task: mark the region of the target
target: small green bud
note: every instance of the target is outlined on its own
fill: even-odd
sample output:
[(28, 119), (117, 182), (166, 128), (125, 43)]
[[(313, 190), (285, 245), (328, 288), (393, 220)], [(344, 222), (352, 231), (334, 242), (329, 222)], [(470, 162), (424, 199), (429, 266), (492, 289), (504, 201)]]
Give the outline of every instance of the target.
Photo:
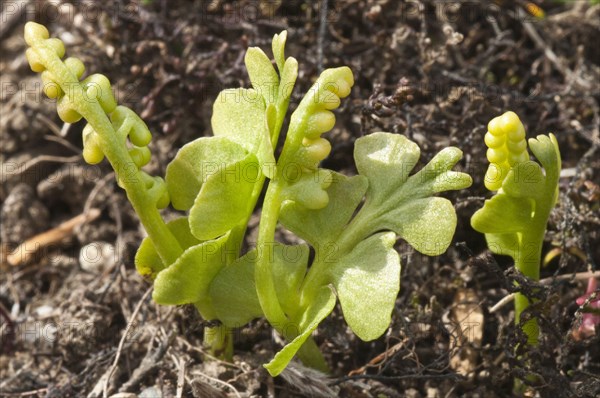
[(130, 109), (124, 106), (120, 105), (109, 115), (115, 129), (119, 131), (125, 126), (125, 130), (122, 133), (129, 136), (130, 141), (135, 145), (141, 147), (146, 146), (150, 143), (152, 136), (146, 125), (138, 115)]
[(85, 70), (85, 67), (83, 63), (80, 59), (72, 57), (68, 57), (64, 62), (68, 69), (79, 79), (81, 78)]
[(58, 98), (64, 95), (63, 91), (59, 85), (55, 80), (52, 75), (50, 71), (46, 70), (41, 73), (43, 85), (43, 90), (46, 96), (52, 99)]
[(64, 44), (60, 39), (54, 38), (50, 38), (46, 40), (46, 44), (53, 49), (53, 50), (58, 56), (60, 58), (64, 57), (65, 53), (65, 49)]
[(82, 117), (74, 108), (73, 104), (68, 96), (63, 96), (58, 99), (57, 106), (57, 110), (58, 114), (62, 121), (66, 123), (75, 123), (81, 119)]
[(30, 48), (26, 50), (26, 58), (30, 66), (30, 67), (34, 72), (39, 73), (45, 71), (45, 66), (39, 61), (39, 57), (35, 50), (32, 48)]
[(327, 110), (322, 110), (324, 111), (319, 111), (310, 116), (308, 123), (307, 129), (305, 132), (305, 136), (310, 139), (316, 139), (320, 137), (320, 135), (330, 130), (334, 127), (335, 123), (335, 115), (331, 112)]
[(33, 22), (28, 22), (25, 26), (24, 33), (24, 37), (27, 44), (32, 47), (36, 41), (50, 38), (49, 37), (49, 32), (46, 27), (40, 24)]
[(94, 99), (98, 101), (105, 113), (109, 114), (114, 111), (117, 106), (117, 104), (112, 92), (110, 82), (107, 77), (101, 74), (93, 74), (82, 81), (82, 85), (89, 101)]
[(98, 142), (98, 138), (96, 133), (90, 124), (87, 124), (83, 130), (83, 157), (85, 161), (89, 164), (97, 164), (101, 162), (104, 158), (104, 154)]
[(151, 153), (148, 147), (135, 147), (131, 149), (130, 148), (129, 153), (133, 161), (136, 165), (139, 168), (143, 167), (149, 162), (151, 157)]
[(168, 191), (167, 192), (166, 188), (158, 200), (156, 205), (158, 209), (163, 209), (167, 207), (169, 205), (170, 201), (170, 197)]
[(316, 169), (318, 163), (327, 157), (330, 153), (332, 148), (328, 140), (323, 138), (319, 138), (312, 140), (308, 138), (303, 138), (302, 145), (298, 153), (298, 158), (302, 165), (310, 169)]

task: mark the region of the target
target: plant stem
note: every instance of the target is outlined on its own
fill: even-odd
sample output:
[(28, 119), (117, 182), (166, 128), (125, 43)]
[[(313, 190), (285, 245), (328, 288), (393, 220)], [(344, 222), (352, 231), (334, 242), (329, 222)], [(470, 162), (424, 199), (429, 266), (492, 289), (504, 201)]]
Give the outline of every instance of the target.
[[(520, 237), (521, 241), (515, 259), (515, 266), (524, 276), (534, 281), (539, 281), (540, 277), (540, 273), (542, 249), (548, 217), (554, 205), (555, 200), (537, 201), (539, 207), (535, 210), (535, 215), (530, 225), (526, 230), (522, 232)], [(534, 346), (538, 344), (539, 332), (539, 327), (536, 317), (522, 325), (522, 329), (527, 337), (527, 345)], [(515, 293), (515, 323), (520, 325), (521, 314), (531, 304), (529, 299), (520, 293)], [(556, 189), (551, 184), (545, 189), (549, 192), (555, 193)]]
[(209, 348), (209, 352), (214, 357), (228, 361), (232, 361), (233, 357), (233, 335), (231, 329), (223, 325), (206, 327), (205, 326), (203, 341), (204, 346)]
[[(517, 253), (515, 264), (516, 268), (525, 276), (535, 281), (539, 281), (541, 254), (543, 239), (543, 230), (542, 233), (542, 239), (536, 241), (522, 242)], [(537, 320), (538, 319), (534, 318), (529, 320), (522, 325), (522, 329), (527, 337), (527, 344), (533, 346), (538, 344), (539, 327)], [(524, 310), (528, 308), (531, 303), (529, 299), (521, 293), (515, 293), (515, 324), (519, 325), (521, 320), (521, 315)], [(524, 232), (523, 236), (529, 236), (530, 234)]]
[[(259, 233), (257, 246), (259, 250), (259, 257), (256, 264), (255, 273), (255, 280), (257, 293), (261, 307), (268, 321), (286, 340), (290, 341), (297, 337), (296, 333), (291, 331), (296, 329), (287, 327), (291, 322), (283, 311), (276, 293), (271, 265), (268, 259), (273, 257), (264, 250), (273, 250), (274, 236), (281, 204), (281, 194), (282, 186), (271, 180), (264, 200), (259, 227)], [(329, 368), (321, 352), (313, 339), (309, 337), (297, 353), (298, 356), (305, 365), (328, 374)]]
[(282, 188), (275, 180), (270, 182), (263, 204), (261, 215), (257, 245), (259, 252), (259, 256), (256, 264), (255, 279), (257, 292), (260, 304), (265, 316), (272, 326), (279, 330), (283, 330), (289, 321), (282, 308), (277, 297), (272, 272), (271, 265), (268, 260), (271, 256), (265, 253), (265, 250), (271, 250), (273, 246), (274, 238), (281, 202), (280, 196)]
[[(554, 202), (555, 201), (551, 201), (552, 206), (545, 206), (537, 209), (533, 220), (529, 228), (522, 232), (520, 237), (521, 241), (515, 259), (515, 266), (524, 276), (535, 281), (539, 281), (540, 275), (541, 258), (543, 241), (548, 217)], [(537, 318), (533, 317), (529, 320), (520, 326), (525, 334), (527, 338), (526, 346), (531, 347), (536, 346), (539, 341), (539, 326)], [(515, 293), (515, 325), (521, 325), (521, 313), (529, 307), (531, 303), (529, 299), (521, 293)], [(522, 379), (515, 378), (513, 388), (513, 392), (517, 395), (523, 395), (526, 389), (526, 385)], [(528, 374), (525, 379), (534, 383), (537, 379), (534, 374)]]

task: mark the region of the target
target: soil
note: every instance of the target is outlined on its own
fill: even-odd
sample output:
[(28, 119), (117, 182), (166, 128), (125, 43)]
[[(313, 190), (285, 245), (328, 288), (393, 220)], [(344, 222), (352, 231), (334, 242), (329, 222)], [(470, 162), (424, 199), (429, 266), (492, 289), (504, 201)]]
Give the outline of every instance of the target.
[[(539, 376), (529, 396), (545, 397), (600, 397), (600, 330), (586, 338), (574, 338), (583, 314), (575, 299), (584, 294), (587, 283), (575, 275), (597, 270), (600, 259), (600, 50), (600, 5), (595, 1), (523, 1), (467, 2), (371, 0), (320, 1), (150, 1), (132, 2), (3, 1), (1, 39), (1, 233), (3, 260), (0, 282), (1, 361), (0, 397), (101, 397), (141, 397), (341, 396), (346, 397), (506, 397), (512, 395), (513, 378), (533, 372)], [(55, 104), (41, 95), (41, 79), (28, 68), (22, 31), (26, 19), (43, 23), (66, 44), (67, 53), (82, 58), (88, 72), (108, 75), (120, 101), (142, 116), (153, 132), (151, 173), (160, 175), (181, 145), (209, 133), (212, 103), (221, 89), (249, 85), (242, 58), (249, 45), (269, 49), (272, 36), (286, 28), (289, 34), (286, 53), (299, 59), (300, 72), (290, 111), (324, 67), (347, 65), (354, 71), (356, 86), (337, 112), (337, 125), (329, 135), (334, 151), (322, 166), (353, 174), (353, 140), (376, 130), (404, 134), (421, 146), (423, 163), (448, 144), (460, 147), (465, 155), (458, 168), (473, 175), (472, 188), (443, 195), (455, 202), (458, 225), (453, 245), (441, 257), (423, 257), (401, 241), (397, 247), (403, 263), (401, 289), (388, 333), (373, 342), (361, 342), (347, 327), (338, 307), (314, 335), (333, 371), (328, 377), (294, 363), (280, 378), (270, 378), (262, 366), (283, 343), (261, 319), (235, 331), (235, 362), (208, 359), (201, 345), (205, 323), (191, 307), (161, 307), (148, 298), (150, 283), (136, 273), (132, 259), (144, 233), (106, 163), (88, 167), (81, 158), (81, 123), (65, 126), (56, 115)], [(542, 270), (543, 286), (520, 280), (509, 260), (488, 254), (483, 236), (470, 228), (470, 217), (488, 195), (482, 180), (487, 165), (483, 138), (488, 120), (508, 110), (518, 112), (530, 136), (553, 132), (559, 141), (563, 162), (559, 201), (549, 220), (543, 255), (551, 254)], [(512, 349), (524, 338), (514, 324), (511, 303), (491, 313), (490, 308), (513, 290), (515, 279), (525, 288), (537, 287), (542, 300), (530, 312), (540, 318), (542, 340), (525, 363)], [(101, 212), (15, 266), (7, 265), (7, 256), (16, 246), (79, 215), (89, 216), (92, 208)], [(99, 261), (87, 262), (85, 254), (94, 253)], [(176, 212), (166, 209), (165, 218), (175, 217)]]

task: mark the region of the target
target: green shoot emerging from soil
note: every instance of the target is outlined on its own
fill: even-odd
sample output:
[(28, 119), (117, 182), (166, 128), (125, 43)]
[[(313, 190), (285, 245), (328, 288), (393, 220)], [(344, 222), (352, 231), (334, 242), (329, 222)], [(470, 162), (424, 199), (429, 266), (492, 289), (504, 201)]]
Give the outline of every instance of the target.
[[(529, 160), (524, 126), (514, 112), (508, 112), (490, 121), (484, 143), (489, 147), (487, 157), (490, 163), (485, 179), (485, 185), (491, 191), (497, 191), (493, 197), (485, 202), (484, 207), (476, 212), (470, 221), (474, 229), (485, 234), (489, 249), (494, 253), (513, 257), (516, 267), (523, 275), (536, 281), (539, 280), (542, 246), (549, 215), (558, 198), (558, 183), (561, 166), (561, 157), (556, 139), (553, 134), (539, 136), (535, 139), (529, 139), (529, 147), (541, 164)], [(528, 344), (537, 345), (539, 330), (537, 320), (533, 318), (523, 323), (522, 328), (526, 335)], [(520, 325), (522, 312), (531, 304), (522, 293), (517, 293), (515, 300), (515, 322)]]
[[(340, 99), (348, 96), (354, 82), (351, 70), (345, 67), (324, 70), (292, 114), (281, 154), (276, 160), (275, 152), (298, 71), (297, 60), (283, 56), (287, 32), (274, 36), (272, 46), (276, 68), (262, 50), (251, 47), (244, 58), (253, 88), (228, 89), (221, 92), (214, 104), (212, 122), (214, 136), (200, 138), (182, 147), (167, 169), (165, 180), (147, 175), (139, 169), (148, 162), (150, 134), (140, 118), (127, 108), (116, 106), (107, 78), (95, 74), (79, 82), (84, 70), (82, 62), (68, 57), (63, 63), (64, 47), (58, 39), (49, 39), (48, 31), (40, 24), (26, 24), (27, 55), (33, 70), (42, 73), (48, 96), (58, 98), (58, 113), (65, 122), (74, 122), (83, 116), (89, 123), (84, 130), (84, 159), (93, 164), (107, 157), (148, 233), (135, 258), (138, 271), (154, 280), (154, 301), (166, 305), (193, 304), (204, 318), (222, 324), (204, 335), (214, 353), (230, 358), (232, 351), (230, 328), (240, 327), (255, 318), (264, 317), (289, 342), (266, 367), (273, 376), (279, 374), (296, 354), (307, 365), (326, 371), (326, 364), (311, 335), (321, 321), (331, 313), (338, 299), (348, 325), (362, 340), (372, 340), (383, 334), (389, 325), (400, 283), (400, 257), (393, 247), (398, 238), (402, 238), (423, 254), (438, 255), (444, 252), (450, 243), (456, 227), (456, 214), (449, 200), (432, 195), (443, 191), (466, 188), (472, 184), (469, 175), (451, 170), (463, 154), (452, 146), (441, 151), (417, 173), (409, 175), (421, 156), (417, 145), (403, 136), (378, 132), (356, 140), (354, 155), (359, 175), (350, 177), (318, 167), (329, 154), (332, 145), (320, 135), (334, 128), (335, 116), (331, 111), (340, 106)], [(241, 253), (248, 223), (268, 180), (260, 217), (258, 241), (251, 251)], [(306, 242), (292, 246), (274, 241), (278, 223)], [(175, 209), (186, 211), (188, 215), (165, 224), (157, 210), (170, 202)]]

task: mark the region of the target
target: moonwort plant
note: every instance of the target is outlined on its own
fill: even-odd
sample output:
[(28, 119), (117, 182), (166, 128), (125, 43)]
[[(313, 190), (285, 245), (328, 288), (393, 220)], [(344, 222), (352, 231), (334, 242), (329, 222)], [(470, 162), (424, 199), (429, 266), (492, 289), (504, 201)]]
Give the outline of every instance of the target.
[[(273, 36), (272, 48), (276, 68), (260, 48), (250, 48), (244, 56), (252, 87), (222, 90), (214, 104), (211, 123), (214, 136), (199, 138), (181, 148), (167, 168), (165, 179), (149, 176), (139, 169), (148, 162), (150, 134), (142, 120), (130, 109), (115, 104), (108, 79), (97, 74), (81, 80), (84, 68), (80, 61), (71, 57), (61, 61), (65, 50), (59, 39), (51, 39), (45, 27), (31, 22), (26, 24), (27, 57), (33, 70), (42, 73), (46, 94), (57, 99), (58, 116), (71, 124), (82, 117), (89, 121), (83, 132), (85, 161), (96, 164), (106, 156), (148, 234), (136, 254), (136, 270), (154, 280), (153, 300), (163, 305), (193, 304), (204, 319), (221, 323), (211, 333), (205, 332), (205, 341), (214, 352), (227, 358), (232, 353), (231, 328), (239, 327), (262, 316), (289, 342), (265, 367), (274, 376), (279, 374), (296, 354), (307, 365), (326, 371), (326, 363), (311, 335), (339, 300), (347, 325), (363, 340), (372, 340), (383, 334), (389, 325), (400, 283), (400, 257), (392, 246), (401, 237), (424, 255), (438, 255), (444, 252), (450, 243), (456, 226), (456, 214), (450, 201), (433, 195), (447, 190), (467, 188), (472, 182), (469, 175), (451, 170), (463, 153), (452, 146), (441, 151), (417, 173), (409, 175), (421, 157), (417, 144), (398, 134), (375, 133), (356, 140), (354, 156), (359, 174), (351, 177), (319, 167), (319, 162), (328, 156), (332, 145), (320, 135), (332, 129), (336, 121), (332, 111), (340, 106), (340, 99), (348, 96), (354, 82), (351, 70), (345, 67), (324, 70), (291, 116), (280, 156), (274, 157), (298, 70), (297, 60), (284, 55), (287, 32)], [(267, 181), (256, 246), (245, 253), (241, 253), (247, 226)], [(274, 241), (279, 223), (307, 243), (288, 245)], [(186, 211), (188, 215), (165, 224), (157, 210), (170, 202), (175, 209)]]
[[(471, 223), (474, 229), (485, 234), (489, 249), (494, 253), (512, 257), (516, 267), (523, 275), (535, 281), (539, 280), (542, 246), (549, 216), (558, 199), (558, 183), (561, 166), (561, 158), (556, 138), (553, 134), (537, 136), (528, 140), (529, 147), (541, 165), (529, 159), (525, 129), (517, 115), (510, 111), (491, 120), (488, 125), (488, 131), (485, 136), (485, 142), (488, 147), (487, 158), (490, 163), (485, 176), (485, 186), (496, 194), (490, 199), (485, 201), (484, 206), (472, 216)], [(539, 326), (535, 317), (524, 322), (521, 326), (527, 337), (527, 345), (536, 345), (539, 337)], [(530, 304), (529, 298), (518, 292), (515, 297), (515, 322), (521, 325), (521, 314)]]

